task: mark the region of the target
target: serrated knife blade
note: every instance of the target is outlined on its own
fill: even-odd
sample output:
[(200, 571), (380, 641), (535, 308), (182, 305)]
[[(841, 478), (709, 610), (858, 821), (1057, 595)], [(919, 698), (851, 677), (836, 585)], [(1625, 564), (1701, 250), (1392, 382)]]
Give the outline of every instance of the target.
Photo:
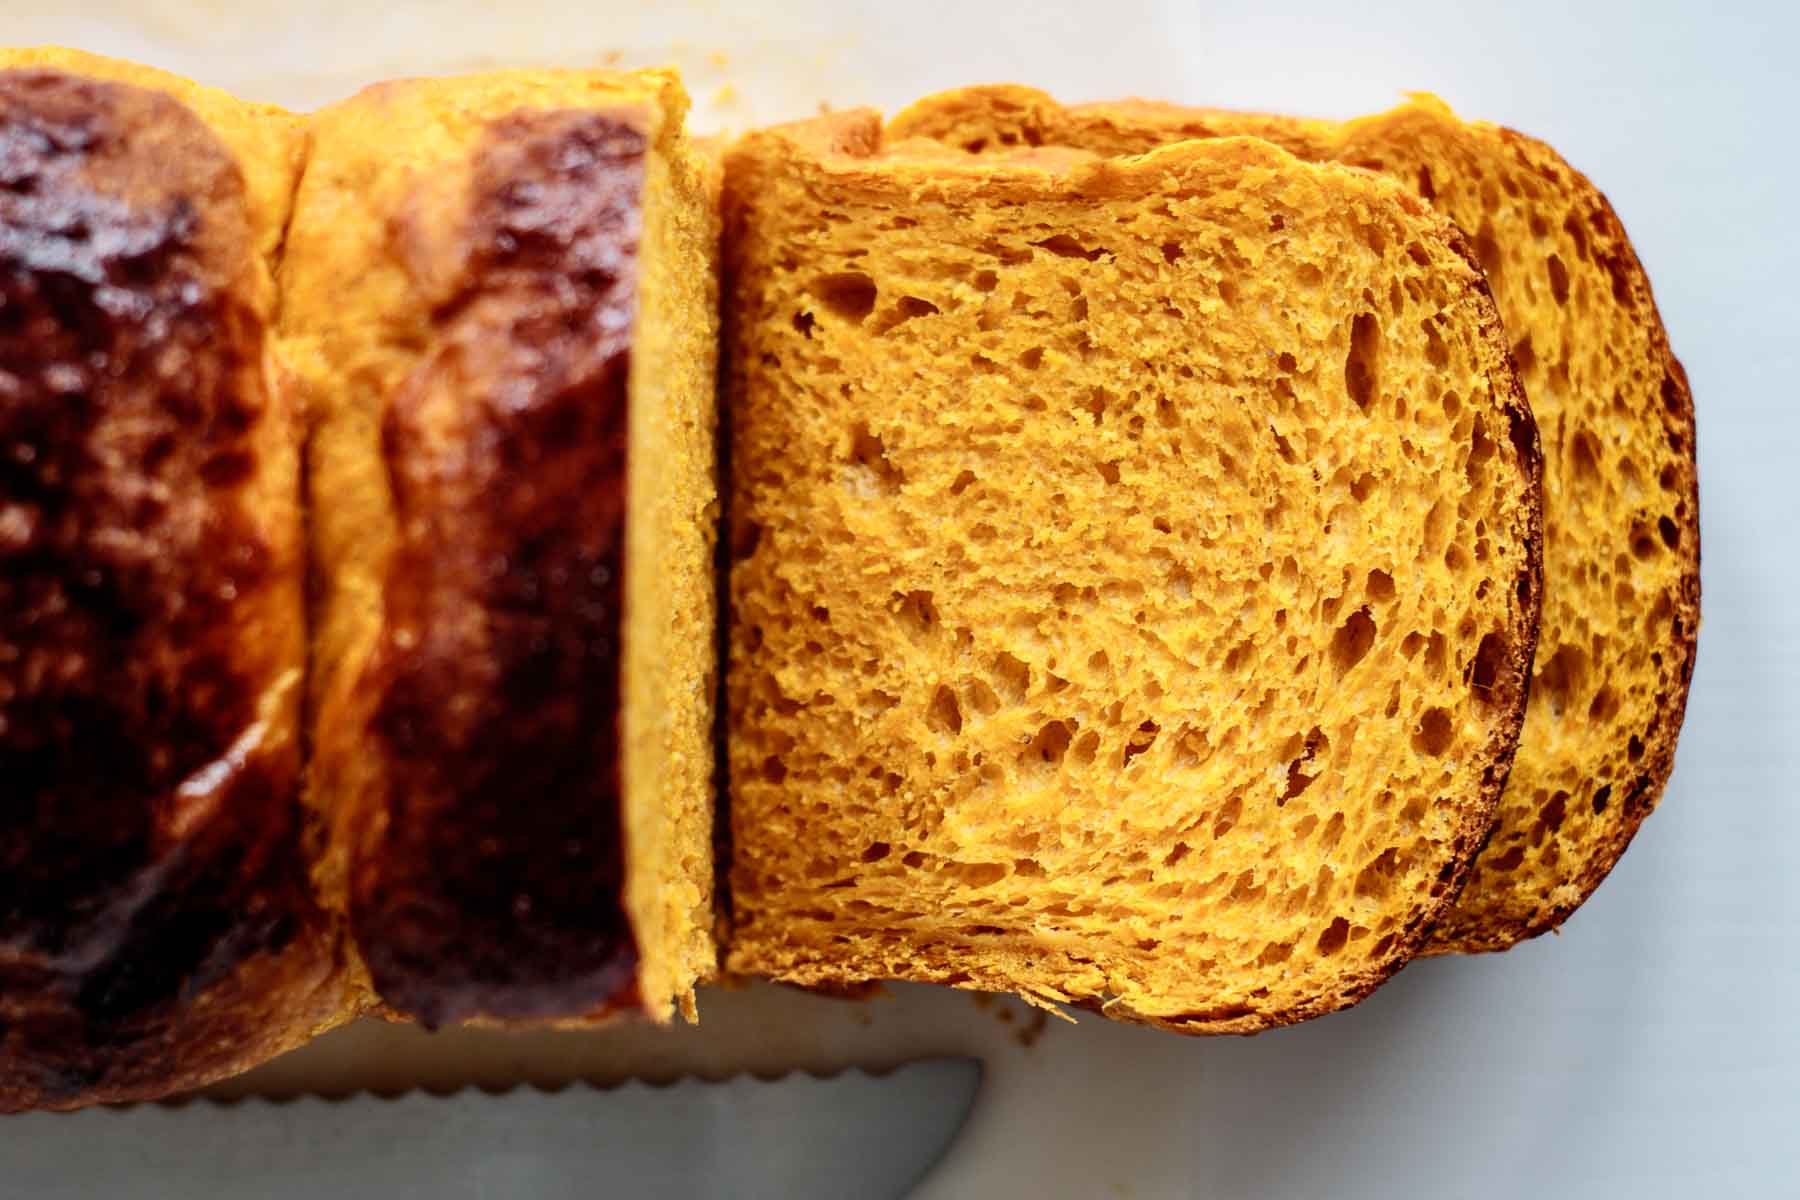
[(452, 1200), (560, 1200), (577, 1197), (881, 1198), (905, 1196), (943, 1155), (971, 1110), (983, 1073), (977, 1059), (936, 1057), (877, 1074), (854, 1069), (823, 1078), (798, 1072), (774, 1079), (740, 1076), (717, 1082), (688, 1078), (665, 1086), (631, 1082), (604, 1089), (580, 1084), (553, 1093), (524, 1087), (499, 1096), (471, 1089), (446, 1096), (413, 1093), (391, 1098), (207, 1101), (0, 1118), (0, 1194), (46, 1200), (98, 1197), (171, 1200), (214, 1195), (272, 1200), (390, 1200), (405, 1195)]

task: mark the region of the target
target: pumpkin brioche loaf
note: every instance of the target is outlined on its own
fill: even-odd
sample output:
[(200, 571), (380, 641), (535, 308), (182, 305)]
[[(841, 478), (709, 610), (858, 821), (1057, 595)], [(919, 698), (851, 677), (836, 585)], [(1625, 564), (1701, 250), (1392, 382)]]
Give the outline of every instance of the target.
[(632, 1006), (664, 1020), (712, 970), (713, 538), (715, 512), (716, 191), (684, 142), (685, 95), (673, 73), (512, 72), (380, 85), (317, 115), (287, 253), (282, 331), (314, 420), (309, 462), (318, 594), (314, 656), (314, 793), (335, 822), (323, 877), (347, 905), (354, 939), (387, 1006), (425, 1022), (583, 1020)]
[(1524, 737), (1493, 836), (1430, 950), (1499, 950), (1557, 925), (1597, 888), (1659, 798), (1671, 768), (1693, 665), (1699, 616), (1699, 539), (1693, 405), (1685, 375), (1672, 353), (1644, 271), (1605, 196), (1547, 145), (1488, 123), (1459, 121), (1442, 103), (1428, 97), (1346, 124), (1131, 101), (1064, 108), (1030, 88), (971, 88), (932, 97), (895, 118), (896, 133), (937, 139), (979, 154), (1032, 143), (1127, 155), (1195, 137), (1259, 135), (1313, 160), (1333, 160), (1386, 173), (1427, 199), (1471, 236), (1506, 325), (1515, 360), (1546, 444), (1546, 602)]
[(275, 292), (270, 266), (281, 238), (302, 143), (296, 119), (156, 71), (65, 50), (0, 51), (0, 657), (0, 1111), (152, 1098), (241, 1071), (296, 1044), (348, 1014), (330, 920), (310, 888), (299, 796), (304, 567), (296, 410), (269, 363)]
[(1538, 610), (1539, 464), (1535, 430), (1481, 275), (1451, 224), (1387, 180), (1307, 162), (1253, 138), (1188, 143), (1129, 159), (1045, 146), (975, 158), (934, 141), (885, 138), (877, 116), (857, 111), (750, 135), (727, 158), (728, 393), (733, 435), (729, 729), (734, 847), (732, 968), (817, 987), (896, 977), (1021, 993), (1188, 1032), (1248, 1032), (1352, 1004), (1410, 956), (1452, 899), (1490, 822), (1519, 732)]

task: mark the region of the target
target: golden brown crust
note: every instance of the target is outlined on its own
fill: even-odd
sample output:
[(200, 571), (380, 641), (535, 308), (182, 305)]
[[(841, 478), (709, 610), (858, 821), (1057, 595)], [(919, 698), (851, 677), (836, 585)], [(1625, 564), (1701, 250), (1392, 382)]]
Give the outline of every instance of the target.
[(429, 1025), (480, 1017), (517, 1020), (596, 1013), (622, 1001), (635, 1007), (636, 951), (619, 895), (623, 880), (618, 731), (629, 368), (646, 143), (641, 125), (598, 111), (522, 113), (494, 122), (473, 155), (469, 213), (450, 256), (420, 265), (454, 281), (435, 299), (433, 350), (392, 396), (382, 435), (399, 536), (388, 569), (385, 615), (376, 656), (362, 682), (373, 698), (372, 747), (386, 758), (384, 784), (354, 837), (351, 868), (351, 925), (383, 999)]
[(1336, 128), (1333, 123), (1193, 107), (1136, 99), (1064, 107), (1042, 90), (1015, 85), (986, 85), (951, 90), (924, 98), (894, 116), (887, 129), (890, 139), (923, 138), (973, 154), (1010, 153), (1021, 147), (1072, 147), (1113, 156), (1141, 154), (1176, 141), (1238, 136), (1258, 136), (1302, 158), (1320, 160)]
[(240, 170), (230, 151), (189, 108), (156, 91), (49, 70), (0, 71), (0, 277), (5, 314), (0, 331), (0, 776), (8, 780), (0, 833), (0, 1111), (153, 1097), (229, 1074), (297, 1042), (337, 1015), (332, 935), (308, 885), (296, 791), (299, 757), (295, 728), (302, 660), (298, 502), (291, 415), (265, 364), (268, 291)]

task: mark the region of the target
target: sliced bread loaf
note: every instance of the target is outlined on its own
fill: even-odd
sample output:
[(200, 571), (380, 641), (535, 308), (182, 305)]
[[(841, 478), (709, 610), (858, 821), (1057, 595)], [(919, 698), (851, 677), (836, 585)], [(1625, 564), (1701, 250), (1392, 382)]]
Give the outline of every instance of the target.
[(314, 794), (334, 823), (323, 875), (344, 904), (377, 993), (392, 1008), (425, 1021), (585, 1019), (622, 1008), (693, 1013), (693, 987), (714, 969), (712, 914), (715, 461), (716, 177), (690, 155), (681, 126), (687, 101), (672, 73), (508, 72), (380, 85), (317, 115), (284, 266), (283, 335), (311, 412), (310, 493), (319, 596), (314, 654)]
[(1127, 155), (1195, 137), (1260, 135), (1310, 159), (1345, 163), (1386, 173), (1432, 203), (1470, 236), (1503, 316), (1513, 354), (1545, 441), (1545, 600), (1536, 671), (1523, 739), (1494, 833), (1458, 903), (1434, 934), (1432, 950), (1499, 950), (1559, 924), (1602, 882), (1664, 790), (1685, 708), (1699, 621), (1699, 536), (1693, 405), (1685, 374), (1670, 349), (1644, 270), (1606, 197), (1545, 143), (1485, 122), (1465, 122), (1429, 96), (1348, 124), (1129, 101), (1064, 108), (1031, 88), (973, 88), (929, 98), (895, 118), (895, 136), (929, 137), (972, 153), (1004, 153), (1011, 145), (1052, 145)]
[(931, 141), (893, 142), (866, 110), (751, 134), (727, 157), (728, 397), (733, 434), (729, 736), (734, 847), (732, 968), (817, 987), (904, 978), (1007, 991), (1190, 1032), (1248, 1032), (1354, 1003), (1411, 955), (1446, 909), (1487, 831), (1518, 735), (1539, 605), (1538, 445), (1482, 275), (1452, 224), (1394, 184), (1363, 172), (1309, 164), (1254, 138), (1191, 142), (1132, 159), (1047, 147), (978, 158)]
[(270, 365), (276, 294), (271, 268), (286, 221), (302, 144), (299, 119), (151, 69), (70, 50), (0, 51), (0, 666), (0, 1112), (155, 1098), (252, 1067), (350, 1015), (353, 998), (339, 971), (334, 923), (310, 888), (300, 793), (304, 548), (296, 404)]

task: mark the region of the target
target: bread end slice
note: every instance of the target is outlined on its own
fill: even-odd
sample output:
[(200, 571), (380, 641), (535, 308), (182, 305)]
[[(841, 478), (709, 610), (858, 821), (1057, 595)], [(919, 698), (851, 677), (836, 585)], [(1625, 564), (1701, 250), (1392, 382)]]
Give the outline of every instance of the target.
[(711, 521), (716, 489), (713, 453), (714, 201), (681, 136), (686, 101), (672, 72), (514, 71), (380, 85), (317, 115), (284, 275), (286, 344), (314, 408), (310, 454), (317, 578), (314, 794), (335, 825), (321, 876), (341, 895), (376, 989), (390, 1007), (426, 1021), (583, 1022), (634, 1009), (665, 1021), (712, 969)]
[(0, 483), (0, 861), (0, 1112), (153, 1099), (250, 1068), (344, 1019), (353, 1011), (337, 963), (334, 923), (310, 889), (299, 795), (304, 566), (295, 403), (270, 365), (274, 291), (267, 261), (283, 227), (298, 145), (296, 120), (160, 72), (74, 50), (0, 50), (0, 151), (7, 183), (0, 200), (0, 371), (8, 381), (0, 415), (8, 459)]

